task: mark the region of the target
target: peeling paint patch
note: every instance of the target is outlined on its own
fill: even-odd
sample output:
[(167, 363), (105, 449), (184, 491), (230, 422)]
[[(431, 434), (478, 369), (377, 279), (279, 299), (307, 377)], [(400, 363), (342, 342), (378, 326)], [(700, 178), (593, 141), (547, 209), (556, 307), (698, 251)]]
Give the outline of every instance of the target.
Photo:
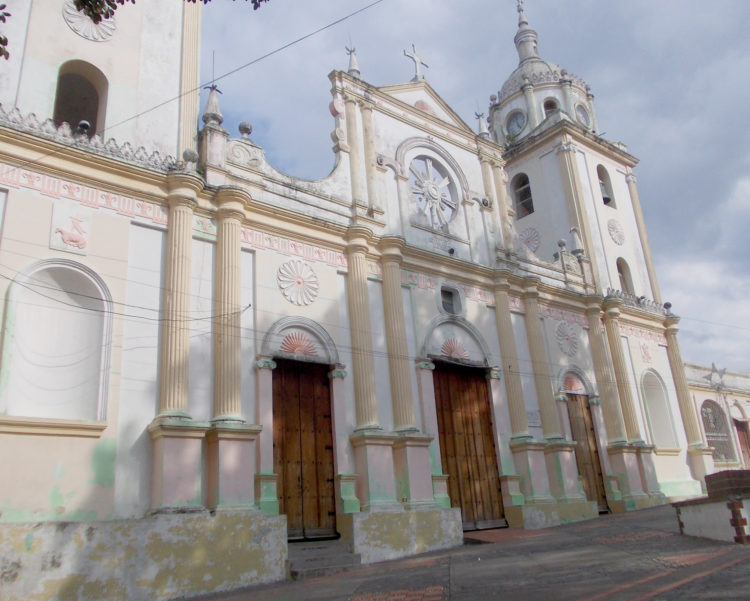
[(116, 439), (101, 439), (94, 447), (91, 459), (92, 478), (90, 482), (106, 488), (112, 488), (114, 485), (115, 463), (116, 455)]

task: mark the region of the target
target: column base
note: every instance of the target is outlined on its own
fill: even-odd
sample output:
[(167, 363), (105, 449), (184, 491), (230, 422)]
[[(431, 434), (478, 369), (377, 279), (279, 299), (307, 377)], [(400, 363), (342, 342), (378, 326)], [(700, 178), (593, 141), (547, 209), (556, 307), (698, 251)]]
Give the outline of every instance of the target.
[(357, 474), (356, 491), (362, 511), (375, 507), (397, 505), (394, 472), (393, 445), (398, 437), (375, 429), (365, 429), (355, 432), (349, 437), (354, 450), (355, 468)]
[(360, 502), (356, 495), (356, 486), (357, 474), (339, 474), (336, 476), (337, 486), (337, 491), (340, 508), (340, 513), (358, 513), (360, 510)]
[(434, 474), (430, 477), (432, 478), (433, 498), (436, 505), (441, 508), (446, 509), (450, 509), (451, 503), (448, 491), (447, 480), (448, 482), (449, 475), (445, 474)]
[(193, 421), (186, 417), (170, 415), (157, 417), (148, 427), (153, 443), (153, 453), (151, 493), (151, 507), (153, 512), (165, 512), (199, 510), (203, 510), (202, 471), (202, 448), (204, 436), (209, 427), (207, 423)]
[(549, 477), (550, 490), (553, 496), (559, 503), (582, 502), (587, 502), (579, 476), (575, 455), (576, 443), (562, 439), (549, 440), (547, 446), (544, 450), (546, 464)]
[(705, 476), (715, 472), (715, 467), (712, 449), (704, 446), (702, 444), (689, 446), (688, 451), (688, 461), (692, 477), (700, 483), (702, 492), (706, 492)]
[(409, 505), (425, 505), (434, 504), (434, 496), (430, 465), (429, 446), (433, 437), (413, 431), (397, 432), (398, 437), (393, 444), (393, 450), (394, 470), (396, 478), (396, 498), (402, 503)]
[(255, 474), (255, 497), (257, 506), (264, 515), (271, 516), (279, 516), (280, 510), (277, 492), (277, 485), (278, 475), (272, 472), (267, 472), (261, 471)]
[(519, 506), (505, 507), (505, 517), (511, 527), (518, 527), (526, 529), (540, 529), (571, 522), (592, 519), (598, 517), (598, 509), (595, 502), (583, 501), (575, 501), (564, 503), (556, 503), (530, 504)]
[(217, 509), (221, 507), (248, 508), (254, 506), (255, 496), (254, 480), (257, 462), (256, 442), (262, 426), (226, 421), (214, 421), (211, 427), (206, 434), (207, 482), (206, 504), (210, 509)]
[(524, 504), (555, 503), (555, 499), (551, 494), (545, 456), (546, 443), (533, 440), (533, 438), (520, 438), (511, 440), (510, 447), (514, 460), (516, 471), (520, 480), (520, 490), (524, 497)]

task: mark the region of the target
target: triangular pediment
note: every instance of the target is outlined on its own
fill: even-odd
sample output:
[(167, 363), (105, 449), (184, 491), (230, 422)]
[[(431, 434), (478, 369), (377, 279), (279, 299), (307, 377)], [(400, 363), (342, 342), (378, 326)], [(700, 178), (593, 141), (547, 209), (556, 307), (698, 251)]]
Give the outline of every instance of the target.
[(467, 125), (461, 118), (435, 91), (426, 80), (421, 80), (377, 88), (382, 92), (396, 99), (405, 104), (415, 108), (422, 112), (461, 129), (473, 132), (472, 128)]

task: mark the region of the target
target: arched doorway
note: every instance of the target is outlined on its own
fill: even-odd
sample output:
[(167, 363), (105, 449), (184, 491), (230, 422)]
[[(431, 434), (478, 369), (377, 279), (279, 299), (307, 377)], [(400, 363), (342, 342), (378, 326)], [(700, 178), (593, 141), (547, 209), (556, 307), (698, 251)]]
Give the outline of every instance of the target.
[(579, 377), (573, 373), (567, 373), (564, 382), (567, 399), (567, 406), (572, 438), (576, 443), (576, 462), (583, 486), (585, 495), (588, 500), (596, 502), (600, 513), (609, 512), (606, 496), (603, 474), (597, 446), (596, 433), (589, 403), (589, 397), (585, 386)]
[(276, 367), (273, 372), (273, 450), (274, 472), (278, 475), (277, 490), (280, 512), (287, 516), (288, 535), (289, 539), (305, 539), (336, 536), (333, 434), (330, 387), (327, 365), (276, 358)]
[(494, 438), (494, 429), (488, 387), (484, 369), (440, 361), (436, 361), (433, 375), (440, 448), (443, 471), (449, 475), (448, 491), (452, 506), (461, 508), (464, 530), (491, 528), (506, 526), (500, 484)]

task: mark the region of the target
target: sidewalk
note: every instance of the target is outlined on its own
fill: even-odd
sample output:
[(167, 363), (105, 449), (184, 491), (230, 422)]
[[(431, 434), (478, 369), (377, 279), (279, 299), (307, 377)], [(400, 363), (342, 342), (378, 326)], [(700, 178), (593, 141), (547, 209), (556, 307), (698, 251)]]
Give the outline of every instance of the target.
[(750, 600), (750, 547), (680, 535), (674, 509), (668, 505), (642, 511), (600, 518), (537, 531), (507, 529), (467, 533), (472, 543), (460, 548), (366, 566), (353, 571), (297, 582), (284, 582), (253, 587), (234, 592), (193, 598), (202, 601), (244, 601), (249, 600), (296, 601), (471, 601), (575, 601), (622, 600), (687, 601)]

